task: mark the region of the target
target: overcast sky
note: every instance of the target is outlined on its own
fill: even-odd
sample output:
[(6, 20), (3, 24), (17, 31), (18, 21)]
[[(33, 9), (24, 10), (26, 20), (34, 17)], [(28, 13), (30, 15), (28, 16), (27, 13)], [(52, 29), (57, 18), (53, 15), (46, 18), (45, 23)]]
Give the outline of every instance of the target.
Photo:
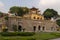
[(13, 6), (24, 6), (25, 8), (25, 6), (29, 8), (34, 7), (39, 8), (41, 11), (42, 13), (45, 9), (50, 8), (55, 10), (58, 11), (59, 15), (60, 13), (60, 0), (0, 0), (0, 11), (4, 12), (8, 12), (9, 8)]

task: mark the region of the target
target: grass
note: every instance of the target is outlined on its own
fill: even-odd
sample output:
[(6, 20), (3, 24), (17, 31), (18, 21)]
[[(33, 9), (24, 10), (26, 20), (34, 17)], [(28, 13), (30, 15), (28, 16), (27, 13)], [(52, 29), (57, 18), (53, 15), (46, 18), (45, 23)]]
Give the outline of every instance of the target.
[(52, 33), (42, 32), (38, 33), (34, 33), (36, 34), (32, 36), (1, 36), (0, 34), (0, 40), (48, 40), (53, 38), (57, 38), (60, 37), (60, 33), (55, 33), (57, 32)]

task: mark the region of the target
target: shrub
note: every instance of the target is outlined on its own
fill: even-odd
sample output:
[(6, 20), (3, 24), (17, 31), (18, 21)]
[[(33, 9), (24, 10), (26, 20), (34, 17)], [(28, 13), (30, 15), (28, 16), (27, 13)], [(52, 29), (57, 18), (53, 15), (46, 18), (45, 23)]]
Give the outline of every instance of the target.
[(18, 35), (25, 36), (31, 36), (35, 34), (32, 32), (21, 32), (23, 33), (18, 33)]
[(32, 36), (36, 33), (30, 32), (2, 32), (1, 35), (4, 36)]
[(3, 32), (7, 32), (9, 30), (7, 29), (3, 29)]

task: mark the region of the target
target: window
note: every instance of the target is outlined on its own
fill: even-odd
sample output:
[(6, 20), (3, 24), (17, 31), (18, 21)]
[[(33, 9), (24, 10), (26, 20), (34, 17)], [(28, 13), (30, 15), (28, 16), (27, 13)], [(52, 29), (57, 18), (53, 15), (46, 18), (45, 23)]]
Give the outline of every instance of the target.
[(36, 18), (39, 19), (39, 18), (40, 17)]
[(33, 18), (36, 19), (36, 17)]

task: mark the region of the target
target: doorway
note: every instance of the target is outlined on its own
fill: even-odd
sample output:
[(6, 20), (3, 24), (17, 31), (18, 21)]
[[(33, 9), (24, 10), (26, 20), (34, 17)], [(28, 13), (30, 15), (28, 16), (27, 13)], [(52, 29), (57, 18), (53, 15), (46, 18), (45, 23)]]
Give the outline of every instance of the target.
[(22, 31), (22, 26), (20, 24), (18, 27), (18, 31)]
[(41, 26), (38, 26), (38, 30), (41, 30)]
[(36, 26), (33, 27), (34, 33), (36, 30)]

